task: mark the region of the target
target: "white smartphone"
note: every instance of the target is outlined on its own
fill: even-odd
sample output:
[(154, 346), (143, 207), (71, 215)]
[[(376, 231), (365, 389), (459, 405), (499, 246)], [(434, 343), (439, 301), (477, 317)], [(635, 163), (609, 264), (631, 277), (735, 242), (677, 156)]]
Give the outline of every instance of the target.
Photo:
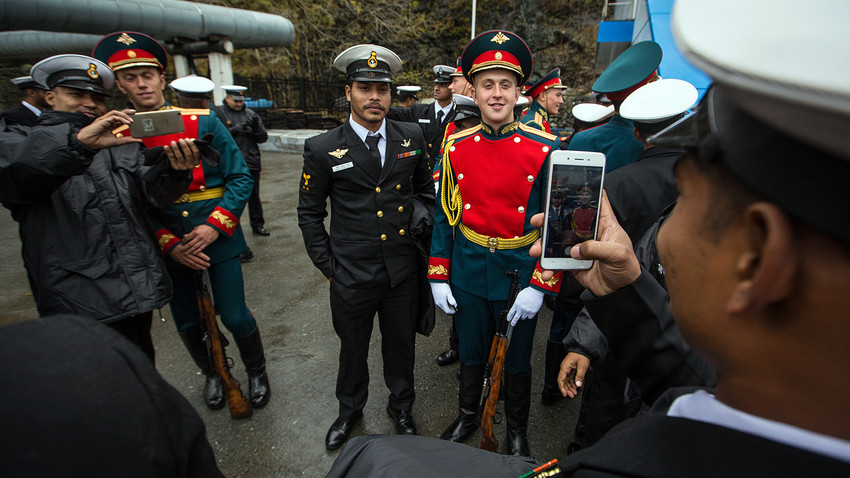
[(573, 246), (590, 239), (596, 239), (599, 208), (603, 186), (606, 159), (604, 154), (596, 152), (558, 150), (551, 153), (549, 167), (549, 182), (545, 198), (546, 216), (543, 229), (543, 250), (540, 259), (541, 266), (546, 269), (561, 270), (587, 269), (592, 266), (593, 260), (577, 260), (570, 257), (570, 251)]

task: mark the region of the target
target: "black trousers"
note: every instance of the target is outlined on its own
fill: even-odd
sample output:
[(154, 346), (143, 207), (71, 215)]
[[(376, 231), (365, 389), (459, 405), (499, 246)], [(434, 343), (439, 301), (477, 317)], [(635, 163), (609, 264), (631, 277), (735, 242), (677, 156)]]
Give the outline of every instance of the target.
[(252, 228), (264, 227), (264, 221), (263, 210), (260, 198), (260, 182), (261, 170), (250, 170), (254, 182), (252, 191), (248, 201), (250, 224)]
[(150, 358), (151, 362), (155, 362), (155, 353), (150, 331), (152, 322), (153, 312), (143, 313), (113, 322), (107, 324), (122, 335), (135, 344)]
[(381, 348), (385, 384), (390, 391), (389, 406), (397, 410), (411, 409), (415, 396), (413, 377), (418, 288), (416, 278), (412, 275), (397, 287), (384, 286), (368, 288), (350, 288), (331, 280), (330, 287), (330, 302), (334, 329), (340, 340), (339, 368), (336, 387), (336, 396), (339, 402), (339, 416), (348, 417), (364, 408), (368, 395), (369, 374), (367, 361), (374, 320), (376, 312), (381, 335)]

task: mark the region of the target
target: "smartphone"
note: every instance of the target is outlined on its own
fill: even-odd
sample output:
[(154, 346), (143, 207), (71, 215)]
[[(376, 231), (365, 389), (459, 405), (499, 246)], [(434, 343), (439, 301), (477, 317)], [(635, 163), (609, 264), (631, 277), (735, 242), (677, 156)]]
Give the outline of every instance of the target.
[(161, 111), (142, 112), (132, 115), (133, 121), (129, 126), (131, 135), (135, 138), (145, 138), (170, 134), (180, 133), (184, 131), (184, 126), (181, 115), (179, 110), (159, 110)]
[(597, 152), (558, 150), (551, 153), (549, 165), (549, 181), (545, 197), (546, 217), (543, 229), (543, 249), (540, 259), (541, 266), (546, 269), (563, 270), (586, 269), (592, 267), (593, 260), (577, 260), (570, 257), (570, 251), (573, 246), (590, 239), (596, 239), (599, 210), (602, 192), (606, 158), (604, 154)]

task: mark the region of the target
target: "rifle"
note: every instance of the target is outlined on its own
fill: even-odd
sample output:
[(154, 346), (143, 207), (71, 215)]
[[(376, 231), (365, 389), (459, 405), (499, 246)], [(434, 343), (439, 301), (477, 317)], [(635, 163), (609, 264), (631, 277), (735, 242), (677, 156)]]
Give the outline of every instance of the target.
[(207, 279), (207, 271), (196, 270), (195, 275), (198, 307), (201, 316), (205, 324), (206, 332), (205, 340), (215, 373), (222, 379), (225, 389), (225, 398), (232, 418), (246, 418), (252, 416), (252, 408), (250, 402), (244, 397), (238, 381), (231, 375), (217, 322)]
[(493, 427), (501, 384), (505, 358), (513, 328), (507, 318), (510, 310), (520, 290), (518, 270), (506, 271), (506, 275), (511, 276), (511, 283), (506, 307), (500, 314), (497, 324), (497, 329), (492, 342), (489, 354), (488, 362), (485, 368), (481, 406), (482, 410), (481, 427), (483, 436), (479, 445), (480, 449), (496, 452), (498, 448), (498, 441), (494, 438)]

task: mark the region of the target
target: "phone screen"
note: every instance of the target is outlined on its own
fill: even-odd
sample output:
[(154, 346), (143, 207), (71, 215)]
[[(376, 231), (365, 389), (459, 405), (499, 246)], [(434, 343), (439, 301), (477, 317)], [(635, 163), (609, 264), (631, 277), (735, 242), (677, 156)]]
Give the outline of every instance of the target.
[(587, 240), (595, 238), (604, 166), (571, 165), (554, 163), (552, 167), (551, 183), (551, 195), (548, 202), (544, 242), (544, 256), (551, 258), (569, 258), (571, 247)]

